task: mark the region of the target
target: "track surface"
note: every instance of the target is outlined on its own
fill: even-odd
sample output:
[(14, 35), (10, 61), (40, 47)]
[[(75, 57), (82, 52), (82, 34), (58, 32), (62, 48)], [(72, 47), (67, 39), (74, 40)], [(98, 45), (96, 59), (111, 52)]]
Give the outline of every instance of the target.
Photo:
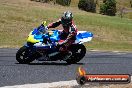
[(18, 64), (16, 60), (15, 59), (15, 54), (17, 51), (17, 49), (0, 49), (0, 87), (4, 86), (8, 86), (24, 84), (44, 83), (45, 83), (61, 81), (75, 80), (77, 68), (80, 66), (83, 66), (87, 71), (87, 73), (98, 74), (96, 73), (103, 74), (108, 74), (106, 73), (112, 74), (110, 73), (117, 74), (131, 74), (132, 76), (132, 53), (128, 53), (120, 52), (122, 53), (116, 52), (98, 52), (88, 51), (84, 59), (82, 60), (77, 64), (75, 64), (69, 65), (64, 62), (56, 61), (58, 62), (41, 62), (35, 61), (28, 65), (26, 64)]

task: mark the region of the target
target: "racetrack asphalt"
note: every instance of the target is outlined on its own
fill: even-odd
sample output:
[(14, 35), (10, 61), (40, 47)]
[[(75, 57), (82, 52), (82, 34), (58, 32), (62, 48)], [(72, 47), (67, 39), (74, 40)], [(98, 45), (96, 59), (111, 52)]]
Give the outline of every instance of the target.
[(70, 65), (66, 64), (67, 63), (63, 61), (49, 62), (45, 62), (35, 61), (30, 64), (18, 64), (18, 63), (15, 59), (15, 55), (18, 49), (11, 49), (1, 48), (0, 51), (0, 87), (5, 86), (20, 85), (25, 84), (44, 83), (56, 82), (60, 81), (64, 81), (75, 80), (76, 76), (76, 73), (79, 66), (83, 66), (89, 74), (131, 74), (132, 76), (132, 53), (128, 52), (114, 52), (88, 51), (85, 57), (79, 63)]

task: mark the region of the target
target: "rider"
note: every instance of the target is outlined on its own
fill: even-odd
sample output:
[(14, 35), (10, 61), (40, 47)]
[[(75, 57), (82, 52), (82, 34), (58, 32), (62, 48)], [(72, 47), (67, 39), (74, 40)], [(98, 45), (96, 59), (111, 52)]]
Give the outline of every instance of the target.
[[(61, 45), (60, 49), (58, 50), (62, 51), (66, 51), (69, 46), (73, 43), (75, 42), (77, 31), (77, 29), (73, 22), (73, 14), (69, 11), (65, 11), (67, 12), (64, 12), (62, 17), (57, 21), (49, 24), (47, 27), (48, 28), (54, 28), (60, 25), (61, 23), (63, 27), (63, 30), (60, 34), (60, 39), (62, 39), (58, 42), (59, 44), (60, 45)], [(64, 40), (62, 43), (61, 40)]]

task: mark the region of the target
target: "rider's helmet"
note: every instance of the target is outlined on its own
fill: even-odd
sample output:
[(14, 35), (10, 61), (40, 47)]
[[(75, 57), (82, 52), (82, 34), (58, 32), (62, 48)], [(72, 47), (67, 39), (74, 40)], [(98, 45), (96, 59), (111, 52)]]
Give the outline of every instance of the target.
[(71, 24), (72, 22), (73, 15), (70, 11), (66, 11), (65, 13), (64, 11), (62, 18), (61, 16), (61, 20), (62, 24), (67, 26)]

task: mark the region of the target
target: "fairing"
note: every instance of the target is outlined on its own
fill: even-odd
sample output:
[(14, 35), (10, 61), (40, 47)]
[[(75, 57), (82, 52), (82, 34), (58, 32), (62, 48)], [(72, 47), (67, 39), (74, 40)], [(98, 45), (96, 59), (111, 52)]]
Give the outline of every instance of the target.
[[(38, 45), (42, 44), (44, 38), (51, 38), (49, 39), (53, 42), (52, 43), (58, 42), (60, 40), (59, 36), (59, 32), (61, 31), (57, 30), (48, 31), (48, 34), (44, 34), (40, 33), (36, 28), (32, 31), (31, 31), (28, 37), (27, 42), (35, 43), (34, 44), (34, 46), (40, 46)], [(81, 44), (85, 42), (91, 41), (93, 37), (93, 34), (91, 32), (83, 31), (78, 31), (77, 34), (75, 43), (78, 44), (76, 43)]]

